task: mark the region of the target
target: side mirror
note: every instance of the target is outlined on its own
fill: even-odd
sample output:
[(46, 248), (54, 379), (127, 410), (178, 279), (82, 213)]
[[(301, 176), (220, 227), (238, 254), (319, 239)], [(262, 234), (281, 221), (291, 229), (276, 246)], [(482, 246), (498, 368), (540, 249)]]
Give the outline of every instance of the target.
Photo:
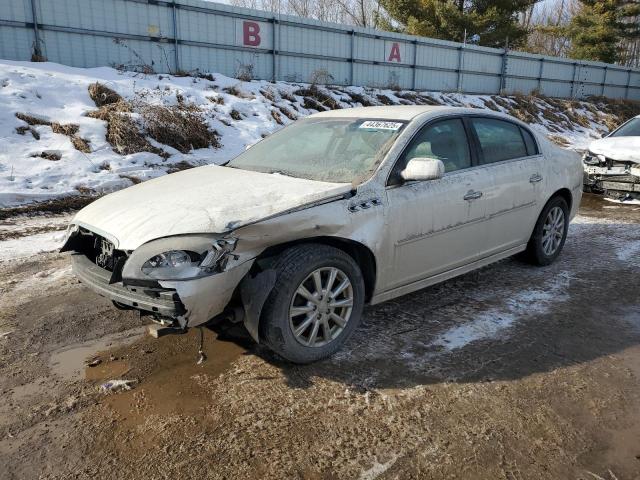
[(445, 166), (441, 160), (432, 158), (421, 158), (417, 157), (410, 160), (407, 164), (405, 169), (401, 173), (401, 177), (406, 181), (421, 181), (438, 179), (442, 177), (445, 171)]

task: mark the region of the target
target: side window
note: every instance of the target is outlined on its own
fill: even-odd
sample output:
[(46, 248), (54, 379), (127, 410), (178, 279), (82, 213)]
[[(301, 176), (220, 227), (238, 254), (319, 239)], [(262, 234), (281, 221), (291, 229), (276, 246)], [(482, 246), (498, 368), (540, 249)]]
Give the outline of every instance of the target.
[(527, 149), (523, 137), (520, 132), (520, 128), (515, 124), (505, 121), (487, 118), (472, 118), (471, 121), (479, 140), (483, 158), (481, 160), (482, 165), (527, 156)]
[(461, 119), (452, 119), (437, 122), (424, 127), (411, 142), (395, 165), (388, 184), (393, 185), (401, 183), (400, 174), (412, 158), (426, 157), (439, 159), (445, 164), (445, 172), (471, 167), (471, 158), (467, 136)]
[(535, 155), (539, 154), (537, 146), (532, 134), (527, 130), (521, 127), (521, 132), (523, 136), (525, 142), (528, 155)]

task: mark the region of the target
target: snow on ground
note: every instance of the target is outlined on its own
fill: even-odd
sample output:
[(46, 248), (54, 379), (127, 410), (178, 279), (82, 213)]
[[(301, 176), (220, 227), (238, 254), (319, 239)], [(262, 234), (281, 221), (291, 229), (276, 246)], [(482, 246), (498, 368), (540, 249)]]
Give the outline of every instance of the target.
[[(207, 78), (181, 77), (123, 72), (107, 67), (84, 69), (49, 63), (14, 62), (2, 60), (0, 64), (0, 208), (87, 192), (94, 194), (106, 193), (129, 186), (135, 181), (145, 180), (166, 174), (176, 164), (198, 165), (225, 162), (265, 136), (298, 118), (311, 114), (324, 105), (333, 103), (342, 108), (366, 104), (396, 104), (429, 103), (496, 109), (507, 112), (518, 106), (519, 98), (432, 92), (415, 92), (357, 87), (319, 87), (320, 96), (309, 98), (306, 85), (281, 82), (254, 81), (244, 82), (217, 74)], [(107, 122), (85, 115), (97, 108), (88, 93), (88, 86), (95, 82), (103, 83), (131, 102), (169, 106), (179, 103), (197, 105), (209, 128), (219, 134), (221, 147), (193, 150), (186, 154), (149, 140), (169, 155), (166, 159), (154, 153), (145, 152), (123, 155), (116, 153), (106, 139)], [(531, 126), (544, 135), (560, 136), (573, 148), (582, 148), (606, 131), (604, 116), (583, 102), (575, 102), (574, 112), (584, 116), (583, 127), (543, 99), (529, 100), (528, 114), (538, 119)], [(89, 141), (90, 154), (74, 149), (69, 136), (54, 132), (49, 125), (33, 126), (35, 136), (28, 131), (21, 135), (17, 129), (28, 127), (24, 121), (16, 117), (17, 113), (33, 115), (51, 122), (79, 125), (78, 136)], [(60, 160), (43, 159), (43, 155), (60, 155)]]
[(561, 272), (542, 289), (526, 289), (505, 300), (503, 305), (474, 316), (472, 320), (452, 328), (442, 333), (432, 342), (433, 346), (441, 347), (446, 351), (450, 351), (465, 347), (472, 342), (497, 338), (517, 321), (531, 315), (539, 315), (544, 313), (553, 306), (554, 302), (562, 300), (566, 295), (566, 290), (571, 280), (571, 274), (567, 272)]
[(0, 241), (0, 262), (9, 261), (13, 261), (17, 259), (27, 258), (40, 253), (55, 251), (61, 248), (65, 235), (65, 231), (51, 231), (47, 232)]

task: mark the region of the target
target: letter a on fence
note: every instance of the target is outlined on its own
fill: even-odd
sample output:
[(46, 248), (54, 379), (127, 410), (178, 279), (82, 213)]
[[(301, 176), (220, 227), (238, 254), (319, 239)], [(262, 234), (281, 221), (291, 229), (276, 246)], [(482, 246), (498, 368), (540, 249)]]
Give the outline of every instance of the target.
[(397, 61), (395, 62), (401, 62), (401, 55), (399, 43), (395, 42), (394, 41), (391, 45), (391, 50), (387, 60), (389, 62)]

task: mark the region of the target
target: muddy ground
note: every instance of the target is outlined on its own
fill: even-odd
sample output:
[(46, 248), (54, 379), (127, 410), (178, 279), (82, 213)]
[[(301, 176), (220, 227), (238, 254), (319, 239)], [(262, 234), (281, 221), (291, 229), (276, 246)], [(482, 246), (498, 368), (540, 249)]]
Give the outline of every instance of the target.
[[(197, 366), (197, 332), (154, 340), (141, 334), (144, 322), (134, 313), (115, 310), (108, 301), (87, 290), (72, 278), (66, 254), (37, 253), (48, 245), (46, 236), (63, 227), (68, 217), (12, 218), (0, 223), (0, 249), (28, 252), (23, 255), (0, 255), (0, 479), (65, 478), (119, 479), (164, 478), (283, 478), (328, 479), (483, 478), (640, 479), (640, 206), (617, 205), (587, 196), (558, 263), (539, 269), (513, 259), (366, 310), (363, 323), (344, 350), (330, 360), (304, 367), (287, 365), (261, 346), (253, 345), (240, 327), (205, 331), (206, 362)], [(103, 394), (99, 386), (112, 379), (132, 380), (131, 390)]]

